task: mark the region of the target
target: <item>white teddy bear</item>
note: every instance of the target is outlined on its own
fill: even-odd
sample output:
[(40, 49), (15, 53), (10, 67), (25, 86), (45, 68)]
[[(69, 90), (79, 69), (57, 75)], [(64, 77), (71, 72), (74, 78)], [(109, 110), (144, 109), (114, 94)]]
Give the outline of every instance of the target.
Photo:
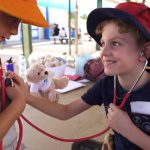
[(57, 89), (61, 89), (65, 88), (68, 84), (69, 80), (68, 77), (63, 76), (65, 77), (55, 78), (54, 76), (54, 72), (50, 71), (47, 71), (42, 63), (37, 63), (33, 64), (27, 69), (26, 74), (26, 78), (27, 80), (30, 84), (30, 91), (32, 94), (36, 94), (38, 96), (43, 96), (49, 99), (51, 100), (49, 101), (57, 102), (59, 98), (58, 93), (56, 90)]

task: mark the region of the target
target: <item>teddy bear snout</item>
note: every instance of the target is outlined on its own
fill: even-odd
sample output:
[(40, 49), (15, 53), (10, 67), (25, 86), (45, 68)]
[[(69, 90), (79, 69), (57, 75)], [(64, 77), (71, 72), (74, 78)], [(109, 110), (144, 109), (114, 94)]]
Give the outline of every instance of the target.
[(48, 71), (43, 72), (46, 74), (44, 75), (48, 75)]

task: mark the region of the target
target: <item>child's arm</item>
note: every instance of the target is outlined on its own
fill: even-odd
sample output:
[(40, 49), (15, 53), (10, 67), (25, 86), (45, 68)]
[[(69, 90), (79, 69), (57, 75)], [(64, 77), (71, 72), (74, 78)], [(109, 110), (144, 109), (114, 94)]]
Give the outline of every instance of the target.
[(13, 124), (19, 116), (23, 111), (25, 107), (25, 97), (23, 92), (22, 91), (23, 86), (24, 88), (24, 84), (23, 80), (13, 73), (15, 75), (13, 75), (14, 77), (12, 78), (14, 82), (15, 87), (7, 87), (6, 90), (7, 95), (11, 101), (11, 102), (7, 108), (1, 113), (0, 114), (0, 139), (2, 139), (5, 135), (9, 129)]
[(69, 119), (74, 116), (91, 107), (91, 106), (87, 104), (81, 99), (76, 100), (69, 104), (65, 105), (57, 103), (51, 102), (49, 102), (51, 101), (45, 98), (42, 98), (31, 95), (29, 95), (29, 97), (27, 99), (27, 103), (32, 106), (44, 113), (48, 115), (56, 118), (61, 120), (65, 120)]
[(108, 110), (108, 115), (107, 113), (108, 118), (108, 122), (110, 127), (114, 130), (122, 135), (132, 142), (139, 146), (140, 147), (145, 150), (148, 150), (150, 147), (150, 136), (146, 135), (145, 133), (135, 126), (129, 117), (127, 113), (121, 110), (116, 106), (114, 104), (110, 104), (110, 108)]
[[(22, 90), (26, 98), (26, 102), (30, 105), (42, 112), (50, 116), (57, 118), (61, 120), (66, 120), (76, 115), (90, 107), (90, 105), (86, 104), (83, 100), (79, 99), (67, 105), (57, 104), (59, 103), (49, 102), (51, 101), (43, 97), (38, 97), (30, 94), (28, 88), (25, 86)], [(14, 75), (13, 73), (9, 74), (10, 79), (11, 78), (20, 78), (15, 75), (15, 74)]]

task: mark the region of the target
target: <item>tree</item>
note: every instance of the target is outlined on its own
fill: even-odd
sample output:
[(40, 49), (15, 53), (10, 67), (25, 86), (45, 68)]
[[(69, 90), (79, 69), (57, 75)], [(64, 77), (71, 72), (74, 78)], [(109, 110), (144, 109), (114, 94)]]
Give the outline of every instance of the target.
[(87, 15), (83, 14), (85, 15), (80, 16), (81, 19), (86, 20), (87, 20)]

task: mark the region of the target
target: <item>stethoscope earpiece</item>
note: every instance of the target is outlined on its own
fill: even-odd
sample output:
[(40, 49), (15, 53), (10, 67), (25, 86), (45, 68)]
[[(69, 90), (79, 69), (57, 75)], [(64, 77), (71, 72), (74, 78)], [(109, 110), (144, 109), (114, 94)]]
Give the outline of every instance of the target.
[(144, 52), (142, 51), (140, 51), (140, 56), (144, 56)]

